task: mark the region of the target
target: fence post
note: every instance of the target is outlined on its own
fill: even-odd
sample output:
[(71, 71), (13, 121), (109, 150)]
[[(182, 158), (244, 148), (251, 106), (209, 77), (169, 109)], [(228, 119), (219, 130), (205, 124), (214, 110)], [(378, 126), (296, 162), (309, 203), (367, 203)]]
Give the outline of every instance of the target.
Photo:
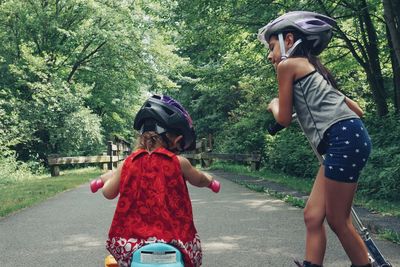
[(202, 138), (201, 141), (201, 149), (200, 153), (201, 157), (200, 162), (202, 168), (206, 167), (207, 164), (206, 163), (202, 156), (203, 156), (203, 153), (206, 153), (206, 145), (207, 143), (206, 138)]
[(121, 142), (119, 139), (116, 144), (115, 150), (113, 150), (113, 156), (117, 156), (118, 158), (118, 160), (115, 162), (114, 163), (113, 167), (116, 168), (118, 167), (119, 162), (119, 158), (121, 149)]
[(60, 169), (58, 165), (53, 165), (49, 168), (51, 168), (51, 176), (53, 177), (55, 176), (59, 176), (60, 172)]
[(109, 170), (113, 170), (113, 151), (112, 146), (113, 148), (113, 143), (112, 141), (108, 141), (107, 144), (108, 144), (107, 149), (107, 155), (109, 155), (108, 171)]
[(260, 163), (261, 159), (260, 155), (258, 151), (256, 151), (252, 152), (252, 153), (251, 170), (254, 171), (258, 171), (260, 168)]
[[(59, 165), (50, 165), (51, 178), (52, 177), (61, 175), (60, 174), (60, 169)], [(48, 160), (52, 158), (56, 158), (60, 156), (57, 154), (51, 154), (49, 155), (48, 156)]]
[[(108, 170), (108, 163), (104, 163), (104, 162), (101, 164), (102, 170)], [(107, 152), (103, 152), (102, 154), (103, 156), (107, 156)]]

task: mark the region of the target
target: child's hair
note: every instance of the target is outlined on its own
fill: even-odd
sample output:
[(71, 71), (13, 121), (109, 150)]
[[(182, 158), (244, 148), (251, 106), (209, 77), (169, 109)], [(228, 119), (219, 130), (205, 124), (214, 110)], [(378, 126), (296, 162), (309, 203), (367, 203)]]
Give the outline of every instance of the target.
[(302, 41), (295, 49), (290, 57), (306, 57), (309, 61), (315, 68), (334, 88), (339, 89), (338, 85), (335, 78), (334, 77), (328, 69), (323, 65), (318, 57), (311, 52), (311, 46), (312, 44), (308, 41), (307, 41), (306, 37), (294, 29), (287, 29), (289, 30), (282, 32), (285, 38), (288, 33), (292, 33), (294, 37), (294, 42), (299, 39), (300, 39), (301, 37)]
[(166, 145), (163, 139), (159, 134), (154, 131), (147, 131), (138, 137), (136, 149), (146, 149), (147, 151), (151, 151), (160, 146), (166, 147)]
[(152, 151), (157, 148), (159, 147), (163, 147), (175, 153), (178, 151), (172, 151), (170, 148), (170, 142), (171, 142), (170, 138), (174, 138), (178, 136), (179, 135), (170, 132), (166, 133), (160, 134), (154, 131), (146, 131), (138, 137), (137, 142), (136, 149), (144, 149), (148, 151)]

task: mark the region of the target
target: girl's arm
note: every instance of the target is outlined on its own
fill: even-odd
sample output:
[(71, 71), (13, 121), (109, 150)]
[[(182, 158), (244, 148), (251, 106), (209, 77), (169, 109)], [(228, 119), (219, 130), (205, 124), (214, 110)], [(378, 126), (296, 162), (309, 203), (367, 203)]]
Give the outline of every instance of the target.
[(210, 175), (206, 173), (202, 172), (198, 170), (194, 167), (191, 164), (188, 159), (184, 158), (185, 157), (178, 156), (178, 159), (180, 163), (182, 172), (185, 179), (191, 184), (198, 187), (208, 187), (211, 183), (213, 181), (213, 177)]
[(292, 100), (293, 96), (293, 85), (295, 74), (294, 70), (296, 66), (293, 66), (292, 60), (288, 59), (279, 63), (277, 67), (277, 75), (279, 91), (279, 97), (272, 100), (268, 106), (268, 111), (272, 112), (276, 121), (282, 126), (286, 127), (290, 124), (292, 120), (293, 104)]
[(123, 162), (119, 165), (115, 171), (111, 171), (99, 177), (101, 178), (104, 183), (103, 189), (102, 191), (105, 198), (109, 199), (113, 199), (118, 196), (119, 192), (120, 177), (123, 164)]
[(364, 113), (360, 106), (354, 101), (347, 97), (345, 97), (345, 101), (349, 108), (357, 114), (360, 118), (362, 117)]

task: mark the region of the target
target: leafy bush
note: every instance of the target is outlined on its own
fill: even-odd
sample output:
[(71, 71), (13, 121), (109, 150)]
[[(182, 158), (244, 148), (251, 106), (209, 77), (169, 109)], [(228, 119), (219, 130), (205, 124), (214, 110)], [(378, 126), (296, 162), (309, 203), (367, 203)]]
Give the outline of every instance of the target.
[(400, 123), (398, 115), (390, 114), (384, 118), (372, 117), (366, 119), (365, 123), (371, 137), (373, 146), (371, 155), (360, 179), (360, 183), (359, 190), (362, 194), (379, 199), (394, 200), (400, 200), (400, 145), (398, 141), (400, 138)]
[(97, 115), (92, 113), (90, 109), (86, 108), (79, 108), (81, 109), (66, 116), (63, 127), (56, 129), (54, 134), (51, 139), (51, 143), (58, 145), (58, 152), (63, 155), (73, 156), (78, 155), (96, 155), (100, 153), (100, 151), (105, 150), (101, 126), (101, 119)]
[(11, 155), (11, 152), (8, 152), (6, 157), (4, 154), (0, 156), (0, 186), (7, 184), (25, 180), (34, 178), (34, 174), (31, 171), (29, 164), (17, 161), (14, 155)]
[(231, 121), (224, 124), (224, 131), (217, 135), (215, 139), (216, 149), (227, 153), (251, 153), (257, 151), (262, 152), (264, 145), (263, 134), (265, 131), (264, 127), (265, 123), (263, 117), (257, 116), (252, 116), (252, 114), (247, 114), (250, 116), (242, 117), (238, 121), (234, 122)]
[(264, 158), (264, 165), (269, 168), (282, 171), (290, 175), (305, 178), (314, 178), (318, 167), (318, 160), (314, 154), (307, 140), (298, 128), (298, 127), (293, 124), (288, 128), (284, 130), (285, 131), (274, 136), (266, 135), (265, 140), (266, 140)]

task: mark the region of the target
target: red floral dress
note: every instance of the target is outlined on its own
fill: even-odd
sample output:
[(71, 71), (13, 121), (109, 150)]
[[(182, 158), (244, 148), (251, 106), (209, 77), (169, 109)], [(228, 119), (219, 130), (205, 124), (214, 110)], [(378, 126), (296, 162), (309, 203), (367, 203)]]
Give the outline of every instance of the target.
[(130, 266), (131, 259), (133, 252), (148, 243), (159, 242), (172, 244), (183, 253), (185, 266), (196, 267), (201, 265), (202, 254), (200, 240), (193, 221), (192, 208), (187, 186), (182, 174), (179, 160), (175, 154), (163, 148), (159, 148), (150, 153), (143, 149), (133, 152), (125, 161), (121, 172), (120, 193), (117, 205), (109, 233), (109, 237), (106, 243), (107, 248), (117, 261), (120, 266)]

